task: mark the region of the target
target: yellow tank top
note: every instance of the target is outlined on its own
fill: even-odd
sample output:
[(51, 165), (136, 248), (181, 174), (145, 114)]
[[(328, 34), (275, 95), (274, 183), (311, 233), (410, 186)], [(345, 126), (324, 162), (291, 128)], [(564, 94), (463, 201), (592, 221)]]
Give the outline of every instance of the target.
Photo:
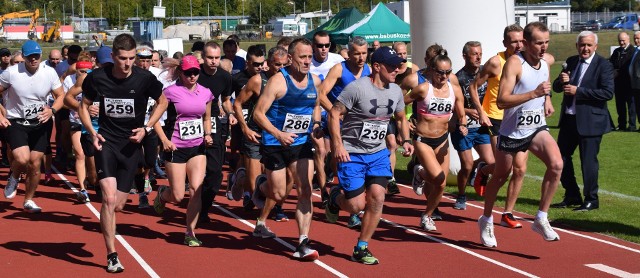
[(500, 73), (494, 77), (490, 77), (487, 81), (487, 89), (483, 101), (482, 105), (483, 109), (489, 118), (499, 120), (503, 120), (503, 111), (497, 107), (497, 98), (499, 90), (499, 85), (501, 77), (503, 67), (506, 62), (505, 52), (500, 52), (497, 54), (500, 60)]

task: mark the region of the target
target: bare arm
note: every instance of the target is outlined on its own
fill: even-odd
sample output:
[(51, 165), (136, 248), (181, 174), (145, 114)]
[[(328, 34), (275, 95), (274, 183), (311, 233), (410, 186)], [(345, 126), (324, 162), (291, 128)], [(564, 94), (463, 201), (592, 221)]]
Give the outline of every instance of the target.
[(328, 98), (328, 94), (335, 85), (335, 84), (340, 77), (342, 73), (342, 64), (338, 63), (332, 67), (324, 81), (323, 80), (319, 88), (320, 95), (319, 93), (320, 105), (327, 111), (329, 111), (333, 105)]
[(334, 104), (332, 108), (329, 112), (328, 117), (329, 132), (331, 136), (331, 143), (332, 151), (334, 155), (338, 162), (343, 162), (350, 161), (349, 155), (346, 151), (343, 144), (340, 129), (340, 120), (343, 115), (347, 114), (347, 108), (339, 101)]
[[(407, 94), (404, 95), (404, 101), (405, 105), (412, 103), (416, 100), (423, 99), (427, 92), (429, 87), (429, 83), (423, 83), (413, 89)], [(414, 111), (415, 114), (418, 111)]]
[(242, 109), (242, 105), (246, 102), (250, 100), (250, 98), (254, 96), (256, 88), (258, 92), (260, 89), (261, 78), (259, 74), (257, 74), (250, 78), (248, 82), (241, 90), (236, 96), (236, 100), (233, 104), (233, 110), (238, 117), (237, 118), (238, 123), (243, 131), (244, 132), (248, 127), (243, 115)]
[(267, 83), (254, 109), (253, 119), (262, 129), (272, 135), (284, 146), (288, 146), (292, 144), (297, 136), (296, 134), (283, 132), (274, 126), (266, 117), (266, 113), (273, 103), (274, 99), (281, 98), (286, 92), (286, 82), (283, 76), (279, 73), (271, 78)]
[(467, 119), (464, 106), (464, 97), (461, 90), (460, 86), (454, 86), (453, 91), (455, 95), (455, 101), (454, 105), (455, 109), (454, 113), (455, 113), (458, 120), (457, 127), (458, 125), (458, 129), (465, 137), (468, 132), (466, 124), (467, 124)]

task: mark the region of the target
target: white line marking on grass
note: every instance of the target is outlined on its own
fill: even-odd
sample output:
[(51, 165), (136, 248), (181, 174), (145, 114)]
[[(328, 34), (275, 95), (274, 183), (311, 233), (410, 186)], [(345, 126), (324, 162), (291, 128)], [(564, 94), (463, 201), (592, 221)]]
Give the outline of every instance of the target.
[[(255, 230), (255, 225), (226, 209), (216, 203), (213, 203), (213, 206), (244, 224)], [(348, 276), (340, 272), (335, 269), (324, 263), (318, 259), (314, 261), (315, 264), (321, 267), (335, 275), (342, 278), (347, 278)], [(293, 251), (297, 248), (278, 237), (275, 237), (274, 240), (283, 245), (292, 251)]]
[[(602, 189), (598, 189), (598, 193), (601, 194), (609, 195), (620, 198), (630, 200), (636, 201), (640, 201), (640, 197), (627, 195), (621, 193), (604, 190)], [(538, 181), (542, 181), (544, 177), (526, 174), (525, 173), (525, 177), (533, 179)], [(582, 184), (578, 184), (578, 185), (582, 190), (583, 186)]]
[[(588, 239), (609, 245), (622, 249), (636, 253), (640, 254), (640, 250), (629, 247), (619, 244), (605, 240), (586, 235), (582, 234), (572, 231), (556, 227), (553, 227), (555, 230), (564, 232), (569, 234)], [(483, 210), (484, 207), (467, 202), (467, 205), (473, 207)], [(516, 218), (527, 222), (532, 223), (534, 222), (520, 217), (516, 217)], [(446, 196), (442, 197), (455, 202), (455, 199)], [(500, 215), (503, 213), (495, 210), (492, 210), (493, 213)], [(411, 188), (413, 187), (401, 184), (397, 184), (407, 188), (413, 189)]]
[[(156, 278), (160, 277), (135, 250), (121, 235), (116, 232), (116, 238), (125, 248), (140, 265), (148, 274), (151, 277)], [(56, 167), (52, 165), (52, 169), (56, 172), (59, 178), (76, 194), (80, 191), (71, 184), (68, 180)], [(94, 206), (90, 202), (83, 204), (98, 218), (96, 219), (100, 220), (100, 214)]]

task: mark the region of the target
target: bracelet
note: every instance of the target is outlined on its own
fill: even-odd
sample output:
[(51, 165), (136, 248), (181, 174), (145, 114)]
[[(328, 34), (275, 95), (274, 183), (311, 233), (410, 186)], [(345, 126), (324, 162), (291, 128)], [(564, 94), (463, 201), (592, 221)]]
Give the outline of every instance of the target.
[(321, 128), (322, 126), (322, 121), (315, 121), (311, 124), (313, 125), (318, 124)]
[(409, 139), (405, 140), (402, 142), (402, 144), (406, 143), (410, 143), (408, 144), (412, 145), (412, 140), (407, 140)]

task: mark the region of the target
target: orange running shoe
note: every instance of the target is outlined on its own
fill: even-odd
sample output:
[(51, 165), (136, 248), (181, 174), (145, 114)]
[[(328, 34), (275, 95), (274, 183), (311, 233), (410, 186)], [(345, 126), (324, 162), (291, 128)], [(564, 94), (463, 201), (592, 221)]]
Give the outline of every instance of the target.
[(477, 172), (477, 173), (473, 182), (473, 186), (475, 190), (476, 193), (480, 196), (484, 196), (484, 193), (485, 189), (488, 179), (488, 175), (487, 175), (482, 172), (482, 168), (487, 164), (483, 161), (482, 161), (478, 163)]
[(522, 226), (520, 222), (516, 220), (512, 213), (503, 213), (500, 224), (502, 226), (514, 229), (521, 228), (522, 228)]

